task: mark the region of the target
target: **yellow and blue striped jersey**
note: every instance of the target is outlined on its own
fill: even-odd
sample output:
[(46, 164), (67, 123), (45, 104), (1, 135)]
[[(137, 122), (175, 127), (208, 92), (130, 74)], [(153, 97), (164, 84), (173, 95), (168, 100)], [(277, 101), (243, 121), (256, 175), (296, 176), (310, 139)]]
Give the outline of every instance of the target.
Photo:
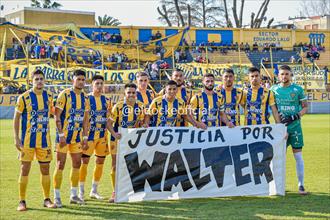
[(209, 127), (220, 126), (221, 119), (220, 116), (220, 111), (224, 111), (223, 102), (223, 100), (221, 96), (218, 92), (214, 92), (210, 95), (206, 94), (206, 92), (202, 91), (192, 97), (190, 104), (192, 111), (193, 109), (194, 115), (196, 120), (204, 123)]
[(140, 92), (138, 89), (137, 92), (137, 100), (143, 103), (146, 108), (148, 108), (152, 101), (155, 97), (155, 93), (151, 90), (147, 90), (144, 92)]
[(176, 126), (176, 123), (178, 119), (187, 114), (187, 109), (185, 104), (183, 100), (176, 98), (171, 102), (168, 101), (165, 97), (166, 96), (161, 96), (154, 99), (154, 100), (150, 106), (148, 115), (149, 114), (152, 118), (153, 115), (155, 118), (155, 126), (167, 127), (171, 127)]
[(53, 98), (51, 93), (44, 90), (40, 92), (37, 92), (31, 89), (19, 96), (16, 106), (16, 111), (22, 114), (21, 127), (21, 137), (22, 145), (26, 148), (44, 148), (51, 147), (50, 131), (49, 124), (49, 120), (51, 112), (53, 105)]
[[(56, 107), (62, 110), (60, 117), (63, 132), (66, 138), (66, 143), (69, 144), (80, 143), (82, 140), (82, 134), (83, 126), (84, 114), (89, 111), (89, 106), (88, 99), (83, 91), (76, 92), (73, 88), (69, 88), (62, 91), (59, 95), (56, 101)], [(56, 142), (59, 143), (59, 137), (57, 131), (56, 138)]]
[[(183, 86), (179, 86), (178, 89), (176, 96), (177, 99), (182, 99), (186, 106), (190, 103), (190, 102), (192, 95), (192, 90), (190, 90)], [(187, 122), (181, 117), (177, 119), (176, 124), (177, 127), (184, 127), (188, 126), (188, 122)], [(165, 95), (165, 89), (162, 89), (160, 93), (158, 94), (162, 96)]]
[(135, 102), (134, 106), (129, 105), (127, 104), (125, 98), (123, 101), (119, 101), (112, 109), (111, 114), (111, 120), (115, 123), (113, 127), (116, 132), (118, 132), (118, 128), (120, 127), (125, 128), (133, 128), (137, 127), (138, 123), (144, 120), (144, 106), (142, 102), (138, 101)]
[[(243, 96), (243, 92), (241, 89), (237, 88), (233, 88), (229, 90), (225, 89), (226, 88), (222, 88), (218, 91), (221, 93), (223, 100), (225, 114), (227, 115), (228, 120), (232, 122), (235, 126), (239, 126), (240, 124), (240, 110), (239, 105)], [(225, 126), (225, 125), (222, 121), (220, 125)]]
[(90, 106), (89, 122), (90, 126), (88, 137), (88, 141), (93, 141), (97, 139), (103, 138), (107, 138), (107, 120), (110, 116), (111, 110), (111, 104), (110, 99), (106, 98), (105, 95), (95, 96), (92, 93), (88, 95), (88, 99)]
[(269, 90), (265, 88), (261, 87), (255, 89), (251, 88), (250, 88), (243, 90), (243, 97), (241, 101), (241, 104), (244, 109), (245, 121), (245, 125), (268, 124), (270, 123), (268, 119), (269, 119), (269, 106), (271, 106), (275, 105), (275, 103), (274, 94)]
[[(188, 105), (192, 96), (192, 90), (188, 90), (186, 87), (182, 86), (179, 86), (181, 87), (178, 87), (178, 92), (177, 90), (176, 98), (183, 100), (186, 105)], [(158, 96), (162, 96), (165, 95), (165, 89), (162, 89), (158, 94)]]

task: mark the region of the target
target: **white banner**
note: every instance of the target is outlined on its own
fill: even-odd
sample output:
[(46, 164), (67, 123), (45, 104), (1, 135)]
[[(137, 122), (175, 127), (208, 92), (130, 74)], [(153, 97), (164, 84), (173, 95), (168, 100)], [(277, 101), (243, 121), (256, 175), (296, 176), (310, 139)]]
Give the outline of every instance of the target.
[(285, 139), (286, 127), (282, 124), (275, 125), (241, 126), (230, 129), (226, 127), (212, 127), (204, 131), (191, 127), (163, 127), (143, 129), (121, 129), (122, 137), (119, 144), (117, 157), (116, 184), (116, 202), (133, 202), (149, 200), (213, 197), (259, 195), (285, 195), (285, 168), (286, 148)]

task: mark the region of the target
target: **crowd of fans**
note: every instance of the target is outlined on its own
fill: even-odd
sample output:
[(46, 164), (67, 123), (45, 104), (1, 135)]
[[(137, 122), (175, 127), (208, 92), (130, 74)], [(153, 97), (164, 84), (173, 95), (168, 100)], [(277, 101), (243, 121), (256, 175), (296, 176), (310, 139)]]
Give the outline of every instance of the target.
[(221, 54), (226, 55), (230, 50), (237, 51), (254, 52), (258, 52), (260, 47), (261, 51), (270, 51), (271, 48), (276, 51), (283, 50), (283, 48), (280, 43), (280, 42), (275, 43), (271, 43), (257, 44), (256, 42), (251, 46), (247, 41), (246, 43), (242, 42), (239, 45), (238, 42), (232, 43), (225, 43), (220, 46), (216, 46), (216, 44), (214, 41), (210, 42), (209, 41), (205, 42), (201, 42), (198, 46), (193, 40), (190, 47), (194, 48), (192, 50), (193, 53), (202, 53), (207, 51), (212, 53), (215, 51), (220, 51)]
[(28, 35), (23, 39), (25, 40), (21, 39), (19, 40), (27, 46), (23, 49), (23, 48), (20, 42), (15, 38), (12, 39), (12, 48), (13, 54), (12, 52), (12, 57), (6, 57), (9, 59), (16, 59), (25, 57), (24, 52), (24, 49), (28, 49), (27, 50), (30, 59), (40, 59), (51, 58), (55, 60), (58, 60), (58, 56), (63, 47), (59, 46), (49, 43), (48, 44), (38, 39), (38, 37), (30, 35)]
[(104, 42), (113, 43), (117, 43), (121, 44), (123, 40), (121, 35), (118, 32), (117, 34), (115, 33), (112, 34), (108, 32), (102, 32), (104, 31), (99, 32), (95, 32), (93, 31), (90, 36), (90, 39), (95, 42)]
[(299, 44), (294, 44), (293, 48), (295, 52), (296, 51), (300, 52), (301, 50), (306, 53), (306, 57), (310, 62), (314, 62), (314, 60), (319, 60), (320, 56), (320, 52), (325, 52), (325, 46), (319, 43), (316, 45), (314, 45), (306, 43), (303, 44), (301, 41)]

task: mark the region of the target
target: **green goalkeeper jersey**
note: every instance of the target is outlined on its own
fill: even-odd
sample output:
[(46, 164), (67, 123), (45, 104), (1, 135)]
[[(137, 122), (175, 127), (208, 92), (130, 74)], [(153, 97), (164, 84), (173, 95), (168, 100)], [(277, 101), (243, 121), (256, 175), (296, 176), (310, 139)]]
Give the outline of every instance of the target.
[[(274, 92), (276, 105), (277, 105), (278, 111), (286, 116), (291, 116), (297, 114), (301, 111), (302, 107), (301, 102), (307, 99), (304, 93), (304, 91), (302, 87), (298, 85), (292, 83), (289, 87), (284, 87), (280, 84), (274, 85), (270, 89)], [(288, 126), (288, 130), (294, 129), (295, 128), (300, 125), (300, 120), (296, 120)]]

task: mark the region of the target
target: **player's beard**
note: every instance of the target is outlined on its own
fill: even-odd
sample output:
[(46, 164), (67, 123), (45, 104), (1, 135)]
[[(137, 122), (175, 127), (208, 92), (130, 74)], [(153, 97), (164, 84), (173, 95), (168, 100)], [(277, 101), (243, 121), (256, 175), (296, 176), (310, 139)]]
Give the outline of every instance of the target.
[(180, 83), (182, 84), (177, 84), (178, 87), (180, 87), (184, 85), (184, 83)]
[(233, 83), (226, 83), (225, 87), (228, 88), (232, 87)]
[(214, 85), (207, 87), (209, 86), (204, 85), (204, 88), (209, 91), (212, 91), (214, 89)]

